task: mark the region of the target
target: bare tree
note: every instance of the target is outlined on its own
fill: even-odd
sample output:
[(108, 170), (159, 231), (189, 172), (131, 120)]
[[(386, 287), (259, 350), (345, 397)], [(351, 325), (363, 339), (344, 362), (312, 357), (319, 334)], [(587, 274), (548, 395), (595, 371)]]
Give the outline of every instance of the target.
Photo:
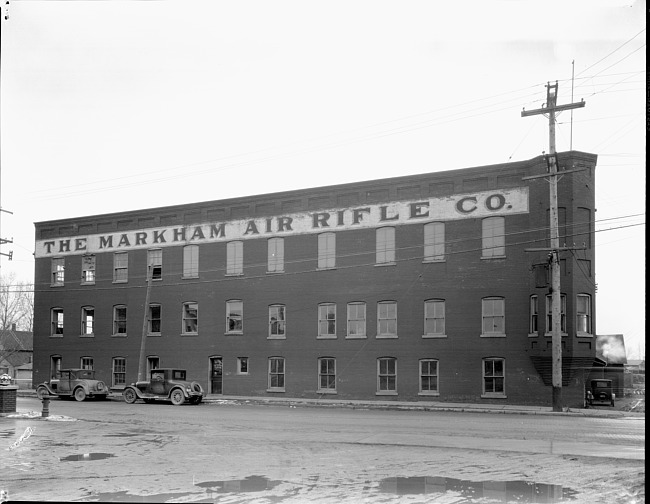
[(22, 342), (14, 333), (14, 329), (32, 331), (33, 325), (33, 285), (23, 282), (16, 282), (14, 273), (7, 276), (0, 276), (0, 361), (19, 351), (24, 350)]

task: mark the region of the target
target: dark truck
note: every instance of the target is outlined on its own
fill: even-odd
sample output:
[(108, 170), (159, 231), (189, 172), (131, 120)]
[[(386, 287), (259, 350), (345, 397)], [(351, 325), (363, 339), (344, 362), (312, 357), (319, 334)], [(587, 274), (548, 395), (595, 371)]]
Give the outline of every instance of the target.
[(195, 381), (187, 381), (186, 376), (186, 370), (182, 369), (168, 368), (150, 370), (150, 379), (147, 381), (139, 381), (128, 386), (124, 389), (123, 394), (126, 403), (131, 404), (135, 403), (137, 399), (141, 399), (147, 403), (153, 402), (159, 400), (171, 401), (173, 405), (180, 405), (186, 402), (193, 404), (199, 404), (203, 398), (203, 390), (200, 384)]
[(615, 406), (615, 394), (613, 390), (613, 384), (612, 380), (606, 379), (592, 379), (586, 393), (586, 398), (587, 406), (601, 404)]

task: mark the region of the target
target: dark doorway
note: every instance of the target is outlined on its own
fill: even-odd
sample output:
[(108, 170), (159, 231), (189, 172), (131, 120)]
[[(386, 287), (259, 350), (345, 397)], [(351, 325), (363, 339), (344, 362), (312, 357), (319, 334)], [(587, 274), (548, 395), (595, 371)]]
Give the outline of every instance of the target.
[(210, 394), (223, 394), (223, 365), (221, 357), (211, 357), (210, 360)]

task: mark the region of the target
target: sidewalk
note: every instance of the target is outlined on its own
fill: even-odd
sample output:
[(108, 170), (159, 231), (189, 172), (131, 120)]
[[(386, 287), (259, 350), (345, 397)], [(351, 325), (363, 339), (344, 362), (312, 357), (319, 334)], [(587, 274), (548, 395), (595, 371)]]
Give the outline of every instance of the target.
[[(370, 401), (356, 400), (267, 397), (232, 396), (208, 394), (204, 397), (203, 402), (209, 404), (260, 405), (294, 407), (317, 407), (367, 409), (427, 411), (443, 411), (506, 414), (545, 415), (552, 415), (613, 418), (634, 417), (644, 418), (646, 413), (640, 413), (610, 409), (605, 407), (584, 409), (574, 408), (566, 408), (561, 412), (554, 412), (550, 406), (501, 405), (493, 404), (465, 403), (455, 403), (439, 401), (420, 401), (416, 402), (400, 401)], [(18, 397), (36, 397), (35, 390), (22, 390), (18, 389)], [(109, 400), (123, 401), (122, 395), (117, 392), (110, 392)]]

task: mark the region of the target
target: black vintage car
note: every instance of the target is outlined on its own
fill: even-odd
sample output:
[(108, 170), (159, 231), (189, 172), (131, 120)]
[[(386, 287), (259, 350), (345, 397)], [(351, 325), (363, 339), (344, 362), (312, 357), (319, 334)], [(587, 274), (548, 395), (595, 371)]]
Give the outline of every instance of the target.
[(612, 380), (606, 379), (594, 379), (590, 381), (590, 385), (586, 392), (587, 406), (600, 404), (601, 405), (608, 405), (615, 406), (615, 394), (613, 391), (613, 384)]
[(137, 399), (141, 399), (147, 403), (159, 400), (165, 400), (170, 401), (175, 405), (180, 405), (186, 402), (193, 404), (198, 404), (202, 401), (203, 395), (203, 390), (200, 384), (195, 381), (187, 381), (186, 376), (186, 370), (182, 369), (165, 368), (150, 370), (150, 379), (147, 381), (139, 381), (128, 386), (124, 389), (123, 394), (126, 403), (131, 404), (135, 403)]

